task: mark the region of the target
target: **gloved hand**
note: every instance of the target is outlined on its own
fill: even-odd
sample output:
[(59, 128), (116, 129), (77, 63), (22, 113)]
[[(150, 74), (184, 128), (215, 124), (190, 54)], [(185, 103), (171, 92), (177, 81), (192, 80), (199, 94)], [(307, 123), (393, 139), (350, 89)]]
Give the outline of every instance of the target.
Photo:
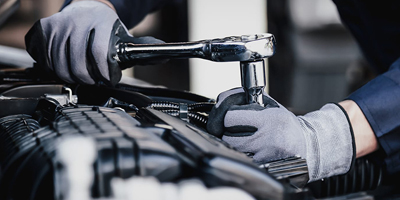
[(220, 137), (239, 151), (254, 154), (253, 158), (256, 163), (261, 164), (298, 155), (306, 159), (309, 171), (310, 182), (324, 178), (348, 172), (355, 158), (355, 148), (352, 129), (346, 113), (339, 105), (331, 103), (324, 106), (319, 110), (307, 114), (303, 116), (296, 116), (266, 94), (263, 95), (265, 107), (255, 104), (246, 105), (245, 96), (244, 92), (242, 88), (237, 88), (220, 94), (214, 107), (210, 113), (207, 127), (208, 131), (218, 137)]
[[(163, 43), (162, 41), (149, 37), (133, 38), (119, 19), (117, 13), (111, 8), (105, 4), (97, 1), (78, 1), (67, 6), (60, 12), (36, 22), (26, 36), (25, 39), (27, 50), (40, 67), (51, 74), (54, 73), (61, 79), (69, 83), (94, 84), (103, 83), (109, 85), (116, 85), (120, 80), (122, 75), (120, 67), (115, 59), (112, 58), (116, 55), (116, 44), (121, 41), (126, 42), (131, 42), (139, 44), (154, 43)], [(136, 63), (139, 64), (147, 64), (145, 63)]]

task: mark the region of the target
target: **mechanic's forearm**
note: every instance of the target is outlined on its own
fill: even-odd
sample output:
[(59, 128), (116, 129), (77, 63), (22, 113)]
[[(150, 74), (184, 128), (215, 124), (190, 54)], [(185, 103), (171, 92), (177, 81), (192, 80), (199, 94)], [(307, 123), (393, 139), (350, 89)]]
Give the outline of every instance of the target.
[(353, 130), (355, 139), (356, 149), (356, 157), (361, 157), (377, 150), (379, 146), (377, 140), (373, 131), (371, 127), (366, 118), (361, 110), (355, 102), (351, 100), (346, 100), (339, 103), (346, 111), (349, 117)]

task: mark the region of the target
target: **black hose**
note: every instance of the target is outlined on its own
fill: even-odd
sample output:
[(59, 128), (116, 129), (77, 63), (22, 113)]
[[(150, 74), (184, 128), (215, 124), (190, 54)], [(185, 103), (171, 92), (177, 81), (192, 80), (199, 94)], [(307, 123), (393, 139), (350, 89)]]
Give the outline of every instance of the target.
[(212, 108), (215, 104), (213, 103), (206, 102), (202, 102), (200, 103), (190, 104), (188, 107), (189, 111), (206, 112), (210, 112)]
[(149, 107), (153, 108), (154, 109), (162, 111), (163, 110), (179, 110), (180, 105), (178, 104), (180, 103), (166, 102), (152, 102)]
[[(206, 129), (206, 127), (208, 119), (208, 114), (211, 110), (214, 105), (214, 103), (205, 102), (201, 102), (199, 103), (189, 104), (187, 108), (187, 110), (189, 122)], [(175, 117), (179, 117), (180, 115), (180, 103), (161, 101), (163, 102), (152, 102), (149, 107), (153, 108), (154, 109), (168, 114)]]
[(28, 134), (32, 134), (33, 132), (41, 127), (39, 123), (28, 115), (11, 115), (13, 116), (8, 116), (0, 119), (0, 147), (2, 154), (0, 157), (0, 161), (3, 161), (6, 155), (11, 155), (15, 148), (19, 148), (19, 142), (21, 138)]
[[(157, 110), (178, 110), (180, 109), (180, 105), (179, 103), (163, 101), (154, 101), (156, 102), (152, 102), (149, 106), (150, 107)], [(188, 106), (188, 111), (199, 112), (203, 112), (207, 113), (211, 111), (212, 107), (216, 104), (208, 102), (207, 102), (202, 102), (198, 103), (190, 104)]]
[(189, 112), (188, 114), (189, 118), (189, 122), (190, 122), (197, 125), (202, 127), (205, 128), (208, 120), (208, 116), (205, 116), (204, 114), (192, 112)]
[(162, 112), (170, 115), (175, 117), (179, 117), (179, 110), (159, 110)]
[(383, 171), (382, 167), (376, 164), (365, 158), (360, 158), (356, 160), (355, 166), (346, 174), (327, 178), (322, 180), (316, 181), (309, 184), (308, 186), (313, 194), (317, 198), (321, 198), (338, 196), (358, 192), (363, 191), (374, 190), (381, 184), (383, 175)]
[[(188, 112), (188, 116), (189, 122), (198, 126), (206, 129), (207, 122), (209, 117), (204, 114), (195, 112)], [(179, 110), (159, 110), (162, 112), (170, 115), (175, 117), (179, 117)]]

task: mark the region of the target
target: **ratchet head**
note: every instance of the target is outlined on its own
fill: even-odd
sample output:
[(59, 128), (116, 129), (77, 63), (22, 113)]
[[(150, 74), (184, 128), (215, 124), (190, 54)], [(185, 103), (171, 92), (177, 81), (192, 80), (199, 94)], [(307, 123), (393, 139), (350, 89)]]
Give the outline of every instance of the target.
[(209, 55), (207, 56), (210, 60), (219, 62), (232, 61), (250, 61), (259, 60), (264, 58), (271, 57), (275, 52), (275, 37), (271, 34), (266, 33), (264, 34), (258, 34), (237, 36), (233, 36), (220, 39), (204, 40), (203, 42), (207, 44), (209, 49), (205, 49), (204, 52)]

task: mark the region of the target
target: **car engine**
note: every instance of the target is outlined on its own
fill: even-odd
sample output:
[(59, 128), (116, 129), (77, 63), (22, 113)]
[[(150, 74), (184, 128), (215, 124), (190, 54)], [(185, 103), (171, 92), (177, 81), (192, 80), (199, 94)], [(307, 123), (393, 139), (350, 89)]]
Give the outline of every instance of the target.
[(237, 188), (246, 192), (256, 199), (305, 199), (326, 198), (376, 189), (381, 185), (384, 173), (380, 167), (367, 159), (358, 159), (354, 168), (348, 174), (307, 184), (308, 176), (306, 161), (298, 157), (267, 163), (261, 166), (255, 164), (249, 156), (236, 150), (220, 139), (209, 134), (206, 129), (208, 115), (215, 102), (211, 99), (185, 91), (172, 90), (167, 88), (136, 85), (123, 82), (114, 87), (67, 84), (38, 75), (35, 68), (22, 69), (5, 69), (0, 71), (0, 195), (0, 199), (64, 199), (68, 192), (64, 190), (68, 177), (64, 174), (65, 168), (58, 155), (58, 144), (72, 136), (80, 136), (94, 140), (96, 158), (91, 165), (93, 179), (89, 193), (92, 198), (114, 198), (111, 182), (113, 178), (127, 179), (131, 177), (153, 177), (162, 182), (176, 183), (183, 180), (196, 178), (201, 181), (206, 187), (215, 188), (223, 186)]

